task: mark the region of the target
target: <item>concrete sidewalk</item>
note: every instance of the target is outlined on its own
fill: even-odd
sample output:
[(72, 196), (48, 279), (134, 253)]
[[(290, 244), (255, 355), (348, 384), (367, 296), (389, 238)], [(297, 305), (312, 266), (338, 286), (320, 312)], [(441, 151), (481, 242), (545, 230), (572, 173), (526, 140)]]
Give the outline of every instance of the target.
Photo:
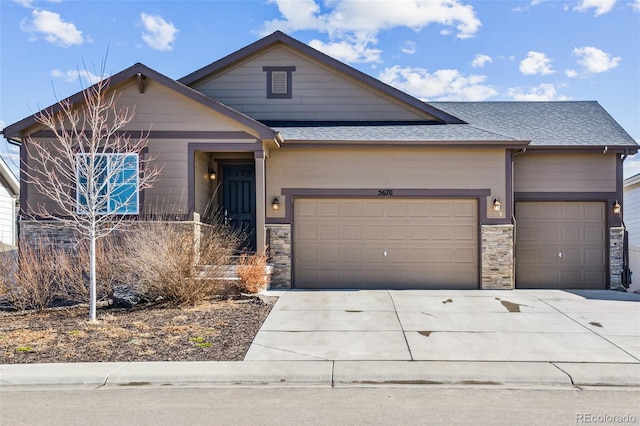
[(290, 291), (279, 293), (280, 298), (256, 337), (243, 362), (185, 362), (0, 365), (0, 390), (27, 387), (69, 386), (95, 388), (118, 386), (178, 386), (201, 387), (236, 386), (298, 386), (337, 387), (342, 386), (449, 385), (560, 386), (574, 387), (609, 386), (640, 388), (640, 295), (608, 291), (516, 291)]

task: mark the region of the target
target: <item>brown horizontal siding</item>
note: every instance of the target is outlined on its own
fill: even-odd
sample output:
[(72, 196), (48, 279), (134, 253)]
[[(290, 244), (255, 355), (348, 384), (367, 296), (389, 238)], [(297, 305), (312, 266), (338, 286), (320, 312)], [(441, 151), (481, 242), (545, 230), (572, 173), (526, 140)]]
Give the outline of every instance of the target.
[[(320, 65), (296, 54), (284, 47), (276, 47), (213, 78), (202, 82), (193, 88), (257, 119), (306, 120), (390, 120), (417, 120), (424, 119), (424, 115), (419, 115), (397, 104), (381, 94), (366, 89), (354, 80), (339, 76)], [(266, 76), (263, 66), (295, 66), (296, 70), (292, 76), (292, 98), (285, 100), (266, 99)]]

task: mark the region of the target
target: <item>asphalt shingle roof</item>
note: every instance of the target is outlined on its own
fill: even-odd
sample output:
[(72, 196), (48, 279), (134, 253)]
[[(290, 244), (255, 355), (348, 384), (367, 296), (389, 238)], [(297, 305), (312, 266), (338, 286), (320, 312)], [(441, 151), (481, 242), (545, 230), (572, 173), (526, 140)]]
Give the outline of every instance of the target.
[(432, 142), (490, 142), (531, 141), (530, 146), (570, 147), (599, 146), (636, 148), (637, 144), (625, 130), (595, 101), (571, 101), (569, 102), (429, 102), (430, 105), (462, 120), (468, 124), (427, 124), (359, 123), (352, 125), (329, 124), (325, 123), (298, 125), (292, 122), (271, 127), (281, 133), (286, 141), (365, 141)]
[(433, 106), (485, 130), (507, 135), (520, 140), (531, 140), (530, 146), (638, 146), (632, 137), (595, 101), (570, 101), (568, 102), (428, 102)]
[(277, 126), (272, 128), (281, 133), (285, 140), (314, 141), (387, 141), (410, 142), (493, 141), (514, 141), (514, 138), (464, 124), (447, 125), (441, 124), (427, 124), (377, 125), (373, 122), (372, 125), (342, 125), (294, 126)]

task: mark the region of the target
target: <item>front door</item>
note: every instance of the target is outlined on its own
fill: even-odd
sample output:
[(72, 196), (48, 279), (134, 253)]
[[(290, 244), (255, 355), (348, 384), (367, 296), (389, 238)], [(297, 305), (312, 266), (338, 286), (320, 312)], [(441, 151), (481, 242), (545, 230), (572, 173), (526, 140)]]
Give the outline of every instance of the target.
[(253, 164), (249, 164), (233, 165), (224, 165), (223, 172), (223, 212), (226, 222), (235, 230), (240, 233), (243, 242), (242, 249), (256, 251), (256, 213), (255, 170)]

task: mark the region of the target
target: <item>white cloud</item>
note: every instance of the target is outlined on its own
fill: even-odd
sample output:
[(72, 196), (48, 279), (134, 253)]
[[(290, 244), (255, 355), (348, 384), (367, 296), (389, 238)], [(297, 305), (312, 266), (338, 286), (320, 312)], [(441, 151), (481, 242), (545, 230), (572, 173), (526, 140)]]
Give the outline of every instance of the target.
[(529, 75), (534, 75), (538, 74), (542, 75), (546, 75), (554, 73), (550, 65), (551, 60), (543, 53), (533, 51), (529, 51), (527, 57), (520, 62), (519, 68), (522, 74)]
[(611, 11), (616, 4), (616, 0), (580, 0), (578, 5), (574, 7), (574, 10), (581, 12), (585, 12), (591, 9), (595, 9), (594, 16), (599, 16), (607, 13)]
[(472, 6), (461, 4), (459, 0), (396, 0), (391, 8), (389, 2), (362, 0), (333, 0), (325, 2), (324, 7), (332, 9), (324, 15), (315, 0), (269, 0), (269, 3), (277, 5), (283, 18), (264, 22), (264, 32), (269, 33), (277, 29), (285, 31), (314, 30), (326, 32), (332, 35), (348, 32), (364, 32), (373, 36), (382, 30), (398, 27), (407, 27), (418, 30), (433, 23), (457, 28), (457, 37), (462, 38), (472, 37), (478, 30), (481, 24)]
[(476, 54), (471, 64), (473, 68), (483, 67), (486, 63), (490, 63), (494, 60), (489, 56), (484, 54)]
[(572, 69), (568, 69), (565, 71), (565, 75), (570, 78), (575, 78), (578, 76), (578, 72)]
[(404, 53), (410, 55), (414, 54), (416, 51), (416, 43), (412, 41), (408, 41), (399, 49)]
[(516, 101), (564, 101), (569, 100), (572, 98), (562, 95), (558, 95), (556, 87), (552, 84), (539, 84), (541, 85), (529, 89), (528, 92), (524, 92), (522, 88), (509, 88), (508, 95)]
[(480, 101), (496, 95), (497, 91), (491, 86), (483, 84), (486, 79), (483, 75), (465, 75), (454, 69), (445, 69), (429, 73), (427, 69), (395, 66), (386, 69), (380, 73), (379, 79), (397, 88), (423, 100), (457, 100)]
[(613, 57), (609, 54), (597, 48), (589, 46), (579, 48), (575, 48), (573, 51), (573, 55), (578, 57), (578, 63), (584, 67), (589, 73), (601, 73), (616, 68), (621, 59), (620, 57)]
[(369, 40), (347, 40), (336, 42), (325, 43), (319, 40), (315, 39), (309, 42), (310, 46), (332, 57), (341, 61), (353, 63), (362, 63), (381, 62), (381, 50), (368, 47)]
[(142, 38), (147, 44), (151, 48), (162, 51), (169, 51), (173, 49), (173, 44), (179, 31), (172, 23), (168, 22), (158, 15), (151, 15), (143, 12), (140, 16), (144, 30), (142, 34)]
[(632, 7), (634, 11), (639, 12), (640, 12), (640, 0), (634, 0), (632, 3)]
[(81, 45), (84, 41), (82, 34), (73, 23), (63, 21), (58, 13), (42, 10), (32, 10), (32, 20), (29, 24), (25, 19), (21, 23), (21, 30), (34, 34), (34, 39), (37, 39), (37, 34), (42, 34), (47, 42), (64, 47), (69, 47), (75, 45)]
[[(315, 0), (269, 0), (269, 4), (276, 4), (283, 18), (264, 22), (262, 30), (263, 35), (279, 30), (290, 33), (301, 30), (313, 30), (326, 33), (330, 40), (326, 45), (344, 52), (351, 50), (357, 52), (365, 52), (370, 49), (368, 45), (377, 43), (377, 36), (380, 31), (400, 27), (407, 27), (417, 31), (431, 24), (437, 24), (454, 29), (457, 37), (462, 39), (473, 37), (481, 25), (472, 6), (463, 4), (458, 0), (395, 0), (390, 8), (390, 2), (362, 0), (329, 0), (324, 2), (322, 9)], [(373, 62), (377, 61), (377, 55), (369, 53), (356, 55), (359, 59), (368, 58)], [(321, 43), (315, 40), (316, 46)], [(354, 45), (350, 48), (347, 44)]]
[(95, 84), (107, 76), (102, 77), (98, 75), (94, 74), (89, 71), (85, 70), (72, 70), (62, 71), (57, 69), (53, 69), (49, 74), (54, 78), (60, 79), (63, 81), (68, 83), (72, 83), (76, 81), (80, 78), (87, 84)]
[(33, 4), (34, 0), (13, 0), (13, 2), (23, 7), (28, 8), (33, 8)]

